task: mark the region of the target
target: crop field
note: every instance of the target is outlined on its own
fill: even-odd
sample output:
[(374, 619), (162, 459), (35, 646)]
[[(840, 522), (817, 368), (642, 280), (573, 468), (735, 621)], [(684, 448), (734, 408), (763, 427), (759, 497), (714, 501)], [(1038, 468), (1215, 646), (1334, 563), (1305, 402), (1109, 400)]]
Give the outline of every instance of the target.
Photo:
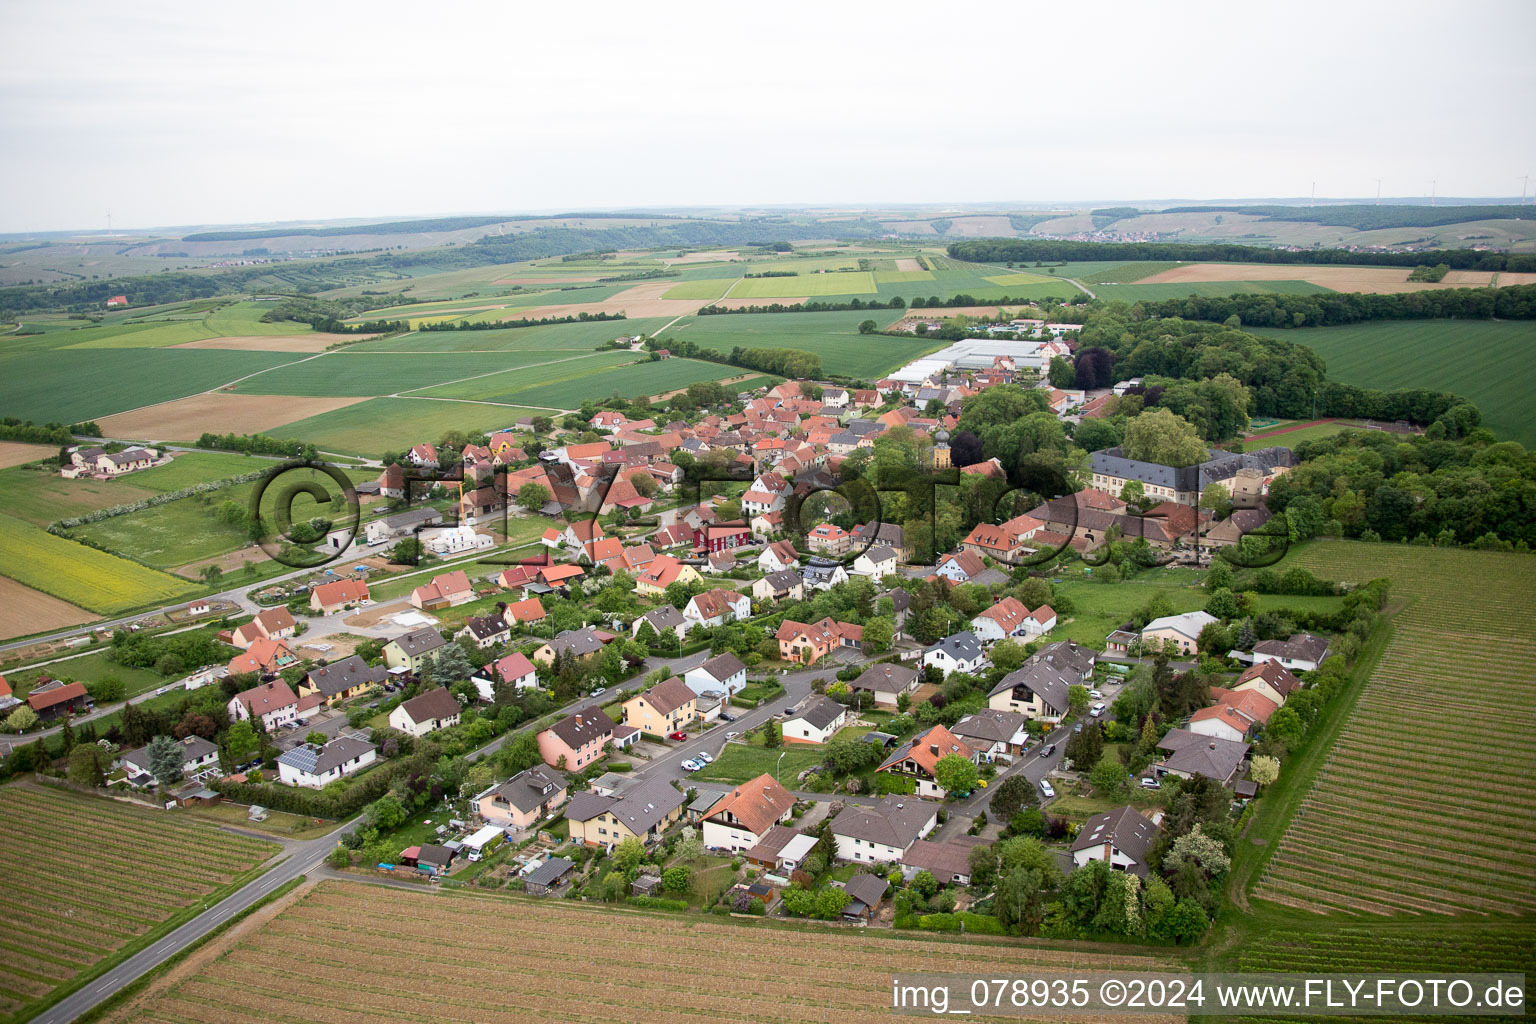
[(1221, 297), (1239, 294), (1285, 294), (1302, 295), (1327, 293), (1332, 290), (1303, 280), (1234, 280), (1230, 281), (1195, 282), (1178, 284), (1145, 282), (1130, 284), (1106, 284), (1089, 286), (1098, 298), (1111, 301), (1160, 301), (1185, 298), (1194, 295), (1205, 297)]
[(17, 783), (0, 789), (0, 833), (8, 850), (32, 851), (34, 855), (6, 857), (0, 869), (0, 913), (8, 926), (0, 935), (0, 1013), (16, 1016), (120, 950), (145, 944), (154, 931), (244, 876), (279, 849), (275, 844), (237, 835), (195, 822), (109, 800)]
[(873, 272), (845, 271), (821, 273), (803, 271), (795, 277), (742, 278), (730, 291), (731, 298), (772, 298), (798, 296), (819, 297), (823, 296), (872, 294), (877, 291)]
[(1322, 541), (1292, 554), (1288, 563), (1306, 567), (1321, 578), (1358, 582), (1385, 575), (1392, 579), (1393, 597), (1410, 602), (1394, 618), (1395, 632), (1312, 787), (1270, 859), (1252, 896), (1293, 908), (1328, 914), (1529, 913), (1536, 908), (1536, 855), (1530, 843), (1529, 824), (1536, 816), (1536, 750), (1528, 740), (1536, 722), (1531, 665), (1536, 656), (1536, 579), (1527, 556), (1494, 552)]
[(600, 344), (622, 336), (647, 334), (667, 323), (664, 318), (628, 318), (615, 321), (594, 321), (515, 328), (451, 331), (416, 332), (349, 346), (349, 353), (396, 352), (424, 353), (476, 351), (593, 351)]
[(55, 535), (12, 516), (0, 514), (0, 574), (96, 613), (110, 614), (153, 603), (167, 603), (180, 599), (200, 589), (189, 582)]
[[(228, 950), (144, 1001), (125, 1021), (267, 1024), (274, 1020), (344, 1020), (350, 1024), (390, 1024), (418, 1016), (424, 1002), (437, 1008), (436, 1017), (490, 1022), (614, 1020), (651, 1024), (732, 1020), (874, 1024), (891, 1020), (891, 973), (930, 971), (1008, 975), (1053, 968), (1155, 970), (1170, 964), (1166, 957), (1115, 950), (1093, 953), (1059, 947), (898, 935), (873, 929), (855, 939), (842, 929), (788, 929), (677, 915), (626, 913), (559, 900), (540, 902), (456, 893), (416, 893), (346, 882), (325, 882), (295, 899), (274, 918), (230, 944)], [(572, 971), (572, 950), (580, 950), (581, 970)], [(413, 979), (408, 993), (395, 980), (408, 974)]]
[(1332, 291), (1374, 293), (1390, 293), (1497, 284), (1503, 286), (1526, 283), (1527, 275), (1516, 273), (1495, 275), (1488, 271), (1454, 271), (1439, 282), (1413, 282), (1408, 280), (1411, 268), (1401, 267), (1283, 264), (1185, 263), (1144, 279), (1146, 284), (1200, 282), (1277, 282), (1305, 281)]
[(375, 398), (344, 408), (297, 420), (269, 431), (274, 437), (304, 440), (313, 443), (323, 451), (374, 456), (390, 451), (399, 451), (424, 441), (435, 443), (446, 431), (487, 432), (511, 426), (518, 418), (539, 413), (536, 409), (412, 397), (408, 398)]
[(820, 354), (824, 372), (874, 380), (944, 343), (929, 340), (858, 334), (858, 323), (871, 318), (882, 327), (898, 318), (901, 311), (880, 310), (819, 313), (738, 314), (697, 317), (680, 322), (670, 333), (727, 355), (734, 347), (780, 347), (800, 349)]
[(685, 387), (694, 382), (742, 376), (751, 372), (719, 363), (677, 358), (657, 361), (638, 361), (633, 353), (617, 353), (616, 359), (594, 357), (484, 378), (420, 392), (422, 397), (472, 398), (515, 405), (523, 403), (566, 409), (578, 408), (583, 400), (609, 397), (616, 393), (625, 397), (660, 394)]
[(1429, 320), (1421, 321), (1383, 321), (1335, 327), (1292, 329), (1253, 329), (1253, 333), (1286, 339), (1312, 348), (1325, 359), (1330, 380), (1385, 390), (1419, 387), (1450, 391), (1472, 400), (1482, 412), (1484, 424), (1502, 438), (1516, 440), (1528, 447), (1536, 447), (1536, 420), (1532, 419), (1529, 397), (1536, 385), (1536, 372), (1529, 356), (1536, 347), (1536, 323), (1529, 321)]
[(1022, 272), (1012, 272), (988, 276), (986, 280), (1001, 287), (1009, 288), (1024, 286), (1055, 283), (1052, 278), (1044, 275)]
[[(460, 375), (469, 378), (439, 385), (400, 389), (422, 397), (504, 401), (500, 396), (517, 391), (531, 391), (538, 397), (534, 404), (563, 407), (543, 394), (544, 387), (584, 377), (614, 367), (633, 363), (649, 357), (625, 351), (599, 353), (559, 351), (548, 353), (517, 353), (518, 360), (524, 364), (487, 373)], [(490, 357), (474, 356), (452, 357), (457, 358), (500, 360), (506, 358), (500, 354)]]
[(1130, 284), (1181, 266), (1179, 262), (1139, 261), (1116, 263), (1069, 263), (1059, 268), (1058, 273), (1074, 278), (1087, 285), (1102, 284)]
[(61, 477), (57, 473), (19, 467), (0, 470), (0, 513), (18, 517), (36, 525), (43, 526), (58, 519), (76, 516), (99, 509), (152, 497), (156, 490), (142, 486), (133, 478), (146, 473), (134, 474), (125, 479), (99, 480), (88, 478), (71, 480)]
[(139, 349), (106, 348), (91, 351), (37, 350), (0, 357), (0, 407), (8, 415), (37, 422), (74, 422), (101, 417), (208, 391), (247, 375), (294, 361), (296, 355), (259, 351)]
[[(722, 297), (736, 280), (728, 278), (705, 278), (696, 280), (680, 282), (669, 289), (662, 295), (664, 299), (692, 299), (713, 300)], [(786, 278), (787, 282), (797, 280), (796, 278)]]
[(875, 270), (875, 280), (877, 284), (909, 284), (917, 282), (926, 282), (936, 280), (935, 276), (929, 271), (918, 269), (912, 270)]
[(488, 353), (472, 352), (442, 353), (440, 358), (424, 358), (418, 354), (372, 352), (352, 354), (342, 351), (305, 361), (303, 365), (285, 366), (249, 379), (238, 385), (238, 393), (311, 396), (388, 396), (484, 375), (535, 367), (544, 364), (575, 359), (611, 359), (615, 356), (590, 353), (517, 351)]
[[(0, 640), (48, 632), (89, 622), (96, 618), (94, 614), (4, 576), (0, 576)], [(13, 674), (6, 678), (16, 689), (16, 678)]]

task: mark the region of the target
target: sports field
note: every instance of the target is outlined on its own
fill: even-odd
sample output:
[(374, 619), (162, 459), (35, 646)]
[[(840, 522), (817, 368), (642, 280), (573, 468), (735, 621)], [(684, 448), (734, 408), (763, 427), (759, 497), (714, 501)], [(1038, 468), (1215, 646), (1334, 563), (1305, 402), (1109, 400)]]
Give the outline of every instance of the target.
[(1536, 421), (1532, 417), (1531, 393), (1536, 387), (1536, 367), (1530, 356), (1536, 349), (1536, 322), (1523, 321), (1427, 320), (1423, 321), (1382, 321), (1335, 327), (1291, 329), (1251, 329), (1253, 333), (1282, 338), (1311, 347), (1325, 359), (1329, 379), (1382, 390), (1419, 387), (1455, 392), (1473, 401), (1482, 410), (1483, 422), (1501, 437), (1519, 441), (1529, 448), (1536, 447)]
[[(1112, 948), (1097, 952), (1049, 942), (1009, 943), (977, 938), (895, 935), (884, 929), (793, 928), (672, 914), (626, 912), (562, 900), (536, 901), (456, 892), (415, 892), (331, 880), (291, 899), (277, 916), (238, 938), (221, 940), (219, 955), (202, 959), (120, 1018), (125, 1021), (268, 1024), (272, 1021), (341, 1020), (361, 1024), (416, 1018), (424, 1002), (437, 1008), (431, 1017), (471, 1021), (630, 1021), (663, 1024), (732, 1020), (874, 1024), (891, 1020), (891, 974), (924, 971), (1019, 976), (1042, 970), (1096, 969), (1157, 970), (1173, 966), (1166, 955)], [(408, 973), (412, 979), (407, 993), (394, 981)], [(580, 970), (572, 970), (573, 951), (579, 951)]]
[(158, 811), (28, 783), (17, 783), (0, 789), (0, 833), (8, 850), (31, 852), (29, 856), (10, 856), (0, 866), (0, 910), (7, 927), (0, 932), (0, 1014), (19, 1019), (37, 1010), (37, 1005), (119, 951), (145, 946), (170, 922), (202, 911), (203, 901), (225, 890), (278, 850), (277, 845)]
[(172, 602), (194, 593), (198, 588), (187, 581), (61, 537), (9, 515), (0, 515), (0, 574), (94, 612), (107, 615), (150, 604)]
[(799, 349), (820, 354), (824, 372), (874, 380), (924, 353), (944, 346), (942, 341), (858, 334), (858, 324), (872, 318), (881, 328), (899, 318), (902, 311), (876, 310), (819, 313), (735, 314), (694, 317), (681, 322), (664, 336), (684, 337), (702, 347), (728, 354), (734, 347), (778, 347)]
[(1393, 619), (1395, 631), (1303, 804), (1285, 830), (1252, 896), (1292, 908), (1327, 914), (1528, 914), (1536, 909), (1536, 857), (1529, 840), (1529, 823), (1536, 818), (1536, 750), (1528, 740), (1536, 722), (1530, 666), (1536, 659), (1536, 578), (1527, 555), (1335, 541), (1310, 544), (1286, 560), (1325, 579), (1356, 582), (1387, 575), (1392, 581), (1393, 597), (1408, 603)]

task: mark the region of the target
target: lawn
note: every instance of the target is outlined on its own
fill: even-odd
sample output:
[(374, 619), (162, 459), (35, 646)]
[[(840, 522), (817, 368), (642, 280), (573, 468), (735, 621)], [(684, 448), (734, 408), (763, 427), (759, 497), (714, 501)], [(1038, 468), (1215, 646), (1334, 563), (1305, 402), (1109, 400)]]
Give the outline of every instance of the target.
[(40, 668), (6, 671), (5, 676), (19, 699), (24, 699), (31, 686), (41, 677), (74, 680), (91, 683), (109, 674), (124, 682), (127, 697), (133, 697), (154, 689), (168, 681), (165, 677), (152, 670), (120, 665), (108, 658), (105, 648), (97, 647), (84, 654)]
[(877, 379), (920, 355), (943, 346), (944, 342), (911, 338), (859, 334), (857, 325), (872, 318), (881, 327), (899, 318), (901, 310), (812, 313), (736, 314), (693, 317), (682, 321), (665, 336), (683, 338), (703, 347), (727, 354), (734, 348), (793, 348), (820, 354), (824, 372), (869, 380)]
[(442, 401), (413, 397), (409, 398), (378, 398), (292, 422), (268, 432), (278, 438), (303, 440), (316, 444), (321, 450), (375, 456), (388, 451), (399, 451), (421, 442), (434, 442), (449, 430), (461, 430), (467, 433), (488, 432), (511, 426), (519, 418), (536, 414), (540, 410), (456, 401)]
[(1167, 598), (1176, 614), (1203, 608), (1209, 596), (1199, 585), (1200, 573), (1184, 570), (1156, 570), (1159, 575), (1111, 584), (1093, 582), (1075, 565), (1064, 570), (1068, 575), (1057, 589), (1073, 601), (1073, 610), (1051, 634), (1051, 639), (1068, 639), (1098, 647), (1109, 632), (1118, 628), (1137, 610), (1159, 595)]
[(170, 492), (207, 482), (225, 479), (267, 469), (277, 464), (271, 460), (233, 453), (197, 451), (177, 454), (169, 465), (155, 467), (129, 476), (125, 481), (140, 487), (159, 492)]
[(18, 466), (0, 470), (0, 512), (18, 517), (39, 526), (44, 526), (58, 519), (78, 516), (94, 510), (153, 497), (156, 491), (137, 485), (136, 479), (141, 473), (115, 480), (66, 479), (51, 471), (42, 471)]
[(1294, 447), (1304, 442), (1333, 436), (1342, 432), (1359, 428), (1349, 423), (1335, 422), (1306, 427), (1269, 437), (1249, 439), (1243, 442), (1243, 451), (1250, 451), (1273, 446)]
[(112, 614), (155, 603), (173, 602), (196, 592), (199, 588), (190, 582), (52, 534), (9, 515), (0, 515), (0, 574), (91, 611)]
[(796, 787), (795, 779), (798, 773), (820, 763), (822, 756), (820, 748), (795, 744), (786, 745), (777, 749), (735, 742), (727, 744), (713, 762), (694, 774), (701, 780), (743, 783), (766, 773), (773, 774), (777, 771), (779, 780), (790, 790)]
[(1289, 329), (1251, 328), (1251, 332), (1310, 346), (1326, 360), (1328, 379), (1359, 386), (1387, 390), (1422, 387), (1453, 392), (1472, 400), (1482, 412), (1483, 422), (1501, 438), (1517, 440), (1528, 448), (1536, 447), (1536, 421), (1531, 417), (1529, 396), (1536, 385), (1536, 372), (1529, 357), (1536, 346), (1536, 324), (1531, 321), (1428, 320), (1420, 321), (1382, 321), (1335, 327)]

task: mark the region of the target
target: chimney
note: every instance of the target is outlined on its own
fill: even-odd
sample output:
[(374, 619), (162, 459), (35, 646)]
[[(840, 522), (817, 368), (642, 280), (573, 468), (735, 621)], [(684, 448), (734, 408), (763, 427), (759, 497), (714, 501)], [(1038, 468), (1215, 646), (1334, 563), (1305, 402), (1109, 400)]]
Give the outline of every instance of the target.
[(939, 746), (936, 744), (930, 744), (930, 753), (936, 756), (939, 754)]

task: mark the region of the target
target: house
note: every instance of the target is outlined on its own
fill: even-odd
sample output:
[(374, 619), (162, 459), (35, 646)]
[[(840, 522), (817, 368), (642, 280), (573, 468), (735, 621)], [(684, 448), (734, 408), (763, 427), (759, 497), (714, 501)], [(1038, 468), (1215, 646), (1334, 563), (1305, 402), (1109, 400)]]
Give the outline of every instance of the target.
[(1133, 648), (1139, 651), (1140, 647), (1140, 636), (1137, 632), (1122, 629), (1113, 631), (1106, 636), (1106, 653), (1113, 654), (1128, 654)]
[(758, 556), (757, 565), (760, 571), (767, 574), (799, 568), (799, 557), (792, 543), (788, 541), (777, 541), (767, 546)]
[(837, 859), (859, 863), (889, 864), (900, 862), (912, 845), (933, 831), (937, 824), (937, 811), (934, 805), (906, 796), (890, 795), (875, 805), (851, 805), (831, 823)]
[(568, 787), (564, 777), (542, 765), (535, 765), (499, 785), (494, 785), (474, 797), (475, 810), (481, 819), (489, 824), (509, 829), (525, 829), (544, 817), (555, 813), (567, 798)]
[(510, 639), (511, 631), (504, 618), (495, 614), (483, 616), (472, 616), (466, 619), (463, 627), (455, 634), (455, 638), (469, 638), (479, 650), (486, 650)]
[(297, 717), (299, 700), (287, 683), (279, 679), (236, 694), (227, 704), (231, 721), (259, 719), (266, 730), (272, 732), (293, 723)]
[(842, 911), (842, 919), (869, 921), (874, 917), (880, 903), (889, 885), (888, 880), (883, 876), (860, 871), (844, 883), (844, 890), (851, 898)]
[(924, 667), (935, 667), (946, 677), (956, 671), (975, 674), (986, 664), (982, 644), (973, 632), (962, 631), (943, 638), (925, 651), (922, 660)]
[(979, 840), (963, 841), (971, 837), (958, 837), (948, 841), (940, 842), (923, 839), (914, 842), (902, 858), (902, 873), (909, 882), (919, 871), (927, 871), (942, 885), (969, 885), (971, 880), (970, 853)]
[(407, 458), (414, 466), (421, 467), (435, 468), (439, 465), (438, 452), (432, 445), (425, 443), (420, 443), (413, 446), (407, 454)]
[(1126, 871), (1145, 877), (1148, 872), (1147, 858), (1158, 837), (1158, 826), (1131, 806), (1124, 806), (1092, 816), (1086, 821), (1071, 846), (1071, 854), (1077, 867), (1084, 867), (1090, 860), (1106, 861), (1113, 870)]
[(957, 738), (944, 725), (936, 725), (890, 754), (877, 770), (914, 779), (918, 796), (943, 799), (947, 793), (937, 782), (934, 771), (938, 761), (947, 756), (957, 755), (975, 763), (976, 755), (972, 748)]
[(592, 790), (576, 793), (566, 806), (565, 815), (572, 839), (596, 847), (611, 848), (633, 837), (649, 845), (681, 818), (688, 798), (665, 779), (658, 776), (632, 783), (614, 795), (604, 795)]
[(1169, 752), (1164, 760), (1153, 765), (1154, 774), (1160, 777), (1171, 774), (1183, 778), (1192, 778), (1196, 773), (1224, 785), (1230, 784), (1245, 761), (1250, 747), (1248, 743), (1199, 734), (1186, 729), (1176, 728), (1168, 732), (1158, 744), (1158, 749)]
[[(405, 497), (405, 480), (403, 468), (397, 463), (391, 463), (378, 478), (380, 497), (393, 499)], [(370, 536), (369, 543), (377, 543)]]
[(817, 837), (798, 832), (786, 825), (774, 825), (757, 844), (743, 854), (743, 858), (769, 872), (775, 872), (785, 878), (799, 868), (804, 859), (813, 851), (817, 843)]
[(819, 523), (807, 534), (807, 544), (811, 550), (820, 554), (837, 557), (847, 553), (850, 545), (850, 534), (837, 525), (829, 523)]
[(735, 521), (726, 523), (707, 524), (695, 530), (694, 541), (694, 548), (700, 552), (709, 553), (727, 550), (752, 543), (751, 530), (745, 522)]
[(656, 557), (646, 569), (635, 577), (635, 592), (643, 596), (659, 597), (664, 595), (667, 587), (675, 583), (688, 584), (699, 582), (703, 579), (693, 566), (668, 555), (661, 555)]
[(807, 665), (814, 664), (839, 648), (862, 649), (863, 627), (856, 624), (838, 622), (828, 617), (812, 625), (784, 619), (774, 635), (779, 644), (780, 659), (796, 661)]
[(1032, 637), (1038, 637), (1054, 629), (1057, 624), (1057, 613), (1048, 605), (1042, 605), (1029, 613), (1025, 620), (1024, 625), (1026, 635)]
[(1020, 712), (996, 709), (988, 707), (961, 718), (950, 731), (974, 750), (980, 762), (1002, 761), (1008, 763), (1027, 749), (1029, 742), (1028, 717)]
[(567, 655), (578, 660), (592, 656), (600, 652), (607, 641), (613, 639), (612, 635), (588, 626), (580, 629), (562, 631), (553, 639), (543, 644), (532, 653), (532, 661), (547, 667), (552, 666), (561, 655)]
[(643, 624), (649, 624), (659, 637), (665, 641), (669, 631), (674, 639), (681, 641), (690, 625), (679, 610), (667, 603), (637, 618), (632, 624), (632, 634), (637, 636)]
[(125, 295), (117, 295), (107, 299), (106, 304), (106, 308), (111, 308), (124, 307), (128, 305), (128, 301)]
[(391, 728), (418, 738), (437, 730), (459, 724), (462, 709), (456, 697), (445, 687), (438, 687), (402, 703), (390, 712), (388, 722)]
[(804, 595), (804, 584), (802, 578), (791, 569), (771, 573), (753, 582), (750, 591), (752, 600), (762, 603), (786, 600), (802, 600)]
[(728, 652), (709, 659), (685, 673), (684, 682), (698, 695), (713, 693), (732, 695), (740, 692), (746, 686), (746, 667), (736, 655)]
[(911, 551), (907, 544), (903, 527), (898, 524), (873, 520), (855, 527), (850, 538), (850, 545), (859, 545), (867, 548), (879, 545), (891, 548), (900, 560), (911, 560)]
[(578, 771), (595, 762), (604, 755), (603, 746), (613, 740), (615, 722), (596, 705), (587, 705), (563, 718), (536, 736), (541, 756), (546, 764), (563, 770)]
[(1301, 687), (1301, 681), (1277, 660), (1266, 660), (1254, 664), (1242, 672), (1233, 683), (1231, 690), (1235, 692), (1257, 692), (1276, 704), (1283, 704), (1290, 694)]
[(455, 570), (451, 572), (434, 576), (430, 582), (414, 589), (409, 597), (409, 604), (419, 609), (434, 609), (455, 606), (474, 600), (475, 592), (464, 570)]
[(984, 643), (993, 642), (1007, 638), (1027, 635), (1026, 622), (1030, 615), (1028, 607), (1016, 598), (1010, 596), (1003, 599), (980, 613), (970, 621), (971, 632)]
[(936, 574), (954, 583), (964, 583), (981, 574), (987, 568), (980, 557), (970, 550), (963, 550), (959, 552), (947, 554), (940, 559), (935, 570)]
[(1308, 633), (1297, 633), (1286, 640), (1265, 640), (1255, 645), (1252, 654), (1254, 663), (1277, 662), (1284, 668), (1294, 672), (1315, 670), (1327, 656), (1329, 642), (1324, 638)]
[(852, 573), (878, 579), (890, 575), (895, 575), (897, 571), (897, 556), (894, 550), (884, 545), (874, 545), (858, 555), (852, 566)]
[(1196, 650), (1200, 633), (1208, 625), (1219, 623), (1219, 619), (1204, 611), (1194, 611), (1176, 615), (1162, 616), (1147, 623), (1140, 633), (1143, 648), (1156, 651), (1156, 645), (1172, 644), (1180, 653), (1189, 654)]
[(749, 618), (751, 613), (750, 599), (748, 595), (735, 591), (717, 588), (692, 596), (683, 609), (683, 617), (693, 626), (713, 627)]
[(1023, 666), (1006, 676), (989, 692), (988, 707), (995, 710), (1020, 713), (1030, 719), (1055, 723), (1064, 718), (1070, 709), (1069, 692), (1072, 685), (1084, 684), (1093, 672), (1098, 652), (1070, 641), (1064, 641), (1044, 646), (1028, 659)]
[(706, 848), (737, 852), (745, 851), (756, 845), (773, 825), (787, 821), (793, 811), (794, 798), (772, 775), (766, 773), (727, 792), (704, 817), (702, 832)]
[(1238, 544), (1245, 536), (1256, 533), (1273, 517), (1267, 507), (1261, 505), (1255, 508), (1235, 509), (1226, 519), (1207, 525), (1204, 529), (1202, 540), (1206, 547), (1216, 548)]
[(819, 695), (799, 711), (782, 723), (782, 737), (785, 743), (803, 743), (822, 744), (831, 739), (833, 735), (847, 723), (847, 708), (836, 700)]
[(539, 597), (531, 597), (521, 601), (508, 603), (503, 612), (503, 619), (508, 626), (519, 626), (525, 624), (542, 622), (547, 615)]
[(346, 579), (317, 585), (311, 592), (309, 604), (311, 611), (329, 615), (349, 605), (360, 604), (369, 601), (369, 592), (366, 582), (359, 580)]
[(844, 567), (839, 563), (813, 559), (802, 569), (802, 581), (805, 588), (812, 590), (828, 590), (840, 584), (847, 582), (849, 577)]
[(423, 528), (439, 524), (443, 521), (442, 513), (436, 508), (424, 506), (410, 509), (385, 518), (368, 522), (363, 528), (366, 542), (371, 546), (380, 545), (391, 540), (416, 534)]
[(388, 674), (383, 667), (369, 666), (359, 655), (352, 655), (339, 661), (317, 667), (311, 670), (303, 681), (299, 683), (297, 693), (300, 698), (316, 694), (329, 704), (336, 704), (361, 695), (374, 685), (383, 684)]
[[(181, 771), (184, 776), (190, 776), (205, 768), (219, 764), (219, 746), (197, 735), (190, 735), (179, 741), (182, 749)], [(119, 761), (127, 771), (130, 782), (136, 785), (147, 785), (153, 778), (146, 746), (120, 755)]]
[(856, 694), (866, 692), (872, 694), (875, 704), (891, 708), (898, 707), (901, 694), (910, 694), (920, 683), (920, 674), (915, 668), (893, 663), (883, 663), (869, 666), (857, 677), (846, 685)]
[(472, 679), (482, 700), (489, 702), (494, 700), (497, 682), (511, 686), (516, 690), (534, 688), (538, 686), (536, 670), (532, 662), (520, 652), (515, 652), (495, 661)]
[(624, 702), (622, 706), (623, 722), (647, 734), (658, 737), (664, 737), (675, 731), (683, 730), (696, 719), (698, 694), (678, 676), (672, 676)]
[(285, 784), (318, 789), (336, 780), (361, 770), (376, 761), (376, 745), (359, 738), (339, 737), (321, 746), (307, 743), (286, 751), (277, 758), (279, 781)]
[(386, 664), (391, 668), (407, 668), (411, 674), (418, 674), (426, 658), (447, 643), (436, 628), (428, 626), (419, 628), (389, 641), (382, 649)]
[[(1288, 448), (1271, 447), (1244, 453), (1217, 453), (1199, 464), (1185, 467), (1171, 467), (1127, 458), (1121, 449), (1117, 447), (1092, 453), (1089, 466), (1093, 487), (1120, 495), (1124, 486), (1133, 480), (1141, 482), (1146, 497), (1158, 501), (1171, 501), (1181, 505), (1196, 506), (1203, 491), (1213, 484), (1222, 484), (1235, 496), (1244, 491), (1252, 498), (1263, 494), (1271, 481), (1297, 464), (1294, 453)], [(1255, 482), (1252, 487), (1238, 485), (1243, 476)]]
[(558, 892), (569, 883), (575, 869), (575, 863), (568, 858), (560, 857), (549, 857), (524, 877), (524, 891), (530, 895), (545, 896)]
[(284, 639), (269, 639), (262, 637), (253, 641), (245, 651), (231, 659), (227, 664), (228, 674), (256, 673), (262, 675), (272, 674), (292, 665), (297, 664), (299, 660)]
[(1037, 548), (1026, 543), (1046, 528), (1046, 523), (1025, 513), (1000, 524), (981, 523), (974, 527), (961, 544), (963, 550), (1006, 563), (1015, 563), (1034, 553)]
[(1193, 712), (1187, 727), (1189, 731), (1206, 736), (1211, 736), (1234, 742), (1240, 742), (1249, 738), (1255, 726), (1262, 725), (1276, 706), (1266, 698), (1258, 694), (1250, 692), (1244, 695), (1244, 708), (1232, 703), (1220, 702)]
[(232, 633), (231, 644), (246, 651), (257, 639), (284, 639), (294, 637), (296, 630), (296, 622), (286, 607), (262, 610), (251, 621), (240, 626)]

